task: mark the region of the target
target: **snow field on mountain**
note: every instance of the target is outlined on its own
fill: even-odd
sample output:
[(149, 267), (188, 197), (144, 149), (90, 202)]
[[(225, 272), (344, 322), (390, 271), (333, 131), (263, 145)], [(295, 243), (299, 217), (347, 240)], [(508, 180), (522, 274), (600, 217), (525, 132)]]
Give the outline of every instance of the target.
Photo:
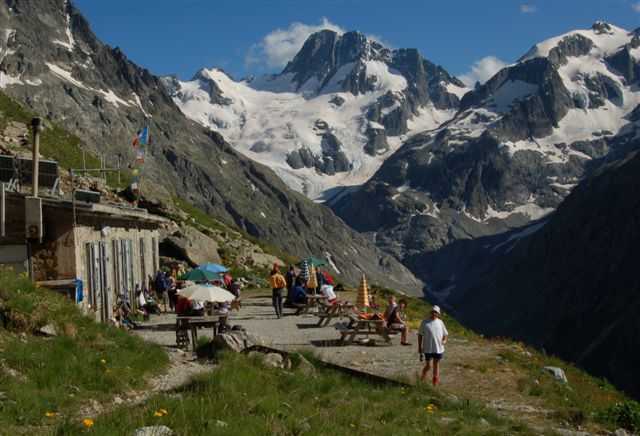
[(609, 24), (611, 32), (600, 32), (593, 29), (584, 29), (571, 31), (559, 36), (548, 39), (535, 45), (521, 60), (522, 62), (539, 57), (547, 57), (552, 49), (556, 47), (563, 39), (576, 35), (581, 35), (591, 40), (595, 45), (590, 54), (599, 57), (605, 57), (614, 53), (631, 39), (627, 30)]
[[(360, 185), (370, 179), (386, 158), (401, 145), (406, 136), (388, 138), (390, 150), (383, 154), (373, 157), (363, 151), (368, 139), (365, 134), (368, 127), (378, 129), (385, 128), (377, 123), (370, 122), (365, 116), (368, 107), (388, 91), (400, 93), (408, 85), (405, 79), (382, 62), (368, 60), (365, 65), (368, 76), (376, 76), (375, 91), (357, 96), (341, 90), (342, 82), (355, 66), (351, 62), (340, 68), (323, 89), (321, 94), (316, 94), (320, 84), (313, 78), (301, 86), (298, 92), (286, 92), (292, 88), (289, 74), (272, 79), (263, 78), (250, 82), (237, 82), (218, 69), (204, 70), (199, 73), (214, 82), (222, 91), (222, 97), (232, 101), (228, 104), (218, 104), (212, 101), (204, 81), (197, 78), (188, 82), (180, 82), (179, 94), (174, 98), (177, 104), (188, 117), (205, 126), (218, 131), (239, 151), (251, 158), (272, 168), (287, 185), (313, 199), (321, 200), (325, 191), (334, 188)], [(342, 150), (352, 165), (352, 170), (331, 175), (321, 174), (313, 168), (292, 169), (287, 162), (287, 155), (291, 152), (306, 147), (315, 155), (322, 156), (321, 138), (324, 132), (332, 132), (343, 145)], [(420, 114), (409, 122), (411, 130), (432, 129), (453, 116), (453, 111), (440, 111), (432, 106), (423, 109)], [(330, 102), (337, 95), (345, 101), (340, 107)], [(317, 121), (324, 121), (328, 126), (327, 130), (318, 126)]]

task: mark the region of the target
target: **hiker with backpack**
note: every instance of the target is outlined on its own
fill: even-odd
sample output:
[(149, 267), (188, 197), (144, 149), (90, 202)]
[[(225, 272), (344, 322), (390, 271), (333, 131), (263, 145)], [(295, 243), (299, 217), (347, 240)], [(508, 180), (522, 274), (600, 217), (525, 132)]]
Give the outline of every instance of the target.
[(425, 363), (420, 377), (423, 382), (426, 380), (432, 361), (433, 363), (433, 375), (432, 382), (434, 386), (438, 385), (440, 381), (439, 365), (444, 353), (448, 337), (448, 332), (444, 323), (440, 318), (441, 312), (439, 306), (435, 305), (431, 311), (429, 319), (423, 320), (418, 332), (418, 349), (421, 363), (424, 359)]

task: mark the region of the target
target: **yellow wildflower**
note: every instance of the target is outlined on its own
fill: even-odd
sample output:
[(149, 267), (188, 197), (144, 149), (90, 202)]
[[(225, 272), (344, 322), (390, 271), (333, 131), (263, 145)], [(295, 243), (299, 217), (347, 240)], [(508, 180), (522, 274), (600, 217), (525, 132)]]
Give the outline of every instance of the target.
[(82, 423), (86, 428), (90, 428), (94, 425), (94, 421), (90, 418), (85, 418), (82, 422)]
[(163, 415), (168, 415), (168, 411), (165, 409), (161, 408), (160, 410), (159, 408), (159, 412)]
[(45, 414), (46, 417), (53, 417), (57, 415), (57, 413), (55, 412), (47, 411)]
[(164, 415), (158, 411), (156, 411), (153, 416), (156, 417), (161, 417)]
[(101, 359), (100, 361), (102, 364), (106, 364), (107, 363), (105, 359)]

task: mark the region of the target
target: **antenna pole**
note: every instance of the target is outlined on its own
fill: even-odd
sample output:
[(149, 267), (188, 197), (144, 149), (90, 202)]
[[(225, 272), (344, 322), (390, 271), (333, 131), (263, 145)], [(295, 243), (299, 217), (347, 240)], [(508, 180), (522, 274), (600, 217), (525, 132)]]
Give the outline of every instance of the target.
[(32, 193), (33, 197), (38, 197), (39, 187), (39, 153), (40, 133), (42, 129), (41, 119), (37, 117), (33, 118), (31, 123), (33, 130), (33, 167), (32, 174), (33, 172), (32, 183)]

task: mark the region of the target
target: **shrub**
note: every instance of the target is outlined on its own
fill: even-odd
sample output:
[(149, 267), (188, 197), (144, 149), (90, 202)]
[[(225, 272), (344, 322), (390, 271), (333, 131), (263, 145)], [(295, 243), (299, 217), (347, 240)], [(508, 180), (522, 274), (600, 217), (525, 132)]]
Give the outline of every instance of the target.
[(621, 402), (619, 402), (601, 412), (599, 417), (602, 421), (607, 422), (634, 432), (640, 431), (640, 403), (632, 400)]

